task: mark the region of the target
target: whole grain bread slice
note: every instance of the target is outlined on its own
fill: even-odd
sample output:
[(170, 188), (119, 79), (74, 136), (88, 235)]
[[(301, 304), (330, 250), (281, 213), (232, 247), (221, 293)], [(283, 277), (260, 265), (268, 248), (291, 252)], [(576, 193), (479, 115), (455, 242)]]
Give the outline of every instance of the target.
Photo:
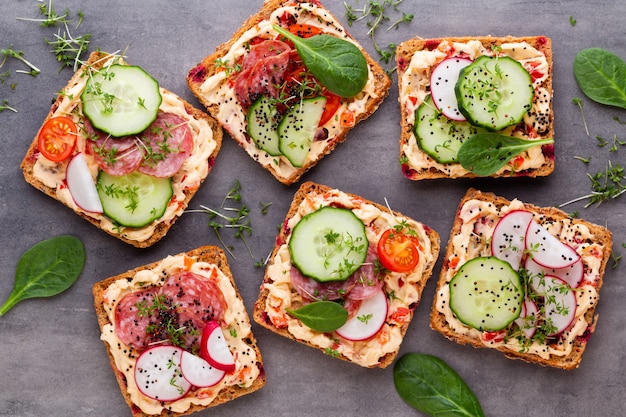
[[(280, 231), (277, 236), (275, 246), (270, 256), (264, 279), (260, 287), (260, 293), (254, 305), (253, 318), (258, 324), (279, 335), (321, 351), (334, 357), (349, 362), (355, 362), (344, 355), (336, 353), (334, 348), (322, 349), (309, 341), (296, 337), (283, 325), (273, 323), (269, 317), (267, 308), (270, 292), (266, 285), (272, 283), (276, 277), (269, 273), (271, 265), (275, 262), (276, 256), (281, 246), (288, 241), (291, 231), (287, 224), (298, 212), (300, 204), (305, 200), (314, 196), (336, 191), (330, 187), (312, 182), (305, 182), (299, 188), (295, 194)], [(429, 259), (426, 263), (418, 280), (404, 284), (413, 286), (419, 295), (419, 300), (426, 284), (431, 275), (439, 253), (440, 245), (439, 235), (432, 228), (422, 224), (430, 250), (428, 254), (421, 253), (421, 256)], [(377, 355), (378, 363), (367, 367), (385, 368), (391, 364), (397, 355), (400, 345), (395, 351)], [(416, 303), (405, 306), (406, 319), (402, 320), (400, 326), (401, 338), (404, 338), (417, 306)], [(364, 204), (371, 205), (382, 211), (389, 211), (389, 208), (350, 193), (346, 193), (349, 198), (353, 198)], [(336, 336), (336, 347), (342, 344), (358, 343), (360, 342), (351, 342)], [(397, 219), (406, 219), (407, 217), (396, 211), (391, 211)], [(387, 320), (391, 322), (393, 314), (388, 313)], [(292, 296), (296, 295), (296, 290), (292, 288)]]
[[(233, 118), (232, 110), (225, 110), (234, 105), (239, 105), (235, 96), (228, 96), (224, 102), (217, 103), (210, 100), (202, 89), (204, 83), (218, 72), (224, 71), (224, 66), (236, 69), (236, 63), (223, 58), (246, 32), (256, 27), (260, 22), (268, 20), (274, 11), (281, 7), (288, 5), (297, 7), (302, 3), (310, 3), (323, 9), (325, 18), (338, 24), (339, 20), (333, 16), (331, 12), (325, 9), (319, 1), (291, 0), (267, 0), (257, 13), (249, 17), (233, 35), (228, 41), (218, 46), (214, 53), (207, 56), (189, 71), (187, 78), (189, 88), (212, 116), (219, 121), (232, 138), (255, 160), (256, 160), (280, 182), (286, 185), (290, 185), (298, 181), (306, 172), (312, 168), (325, 156), (332, 152), (337, 145), (345, 141), (350, 130), (360, 122), (371, 116), (387, 96), (391, 83), (390, 78), (378, 63), (359, 45), (368, 65), (373, 86), (372, 91), (363, 105), (364, 110), (358, 113), (354, 119), (346, 123), (342, 123), (338, 133), (333, 137), (324, 138), (321, 152), (314, 158), (307, 158), (303, 166), (295, 168), (291, 166), (285, 168), (286, 161), (281, 158), (268, 158), (264, 151), (258, 150), (248, 135), (245, 128), (230, 122)], [(348, 38), (353, 39), (343, 27), (342, 32)], [(225, 79), (222, 83), (232, 82), (232, 77)], [(339, 122), (340, 115), (336, 114), (334, 118)], [(306, 10), (300, 14), (306, 17)]]
[[(534, 132), (534, 126), (525, 126), (521, 122), (520, 127), (528, 131), (522, 136), (534, 139), (554, 138), (554, 119), (552, 93), (553, 92), (552, 49), (551, 38), (544, 36), (501, 37), (487, 36), (477, 36), (475, 37), (447, 37), (426, 39), (418, 37), (400, 43), (396, 51), (396, 58), (398, 77), (401, 116), (400, 159), (404, 176), (412, 180), (447, 178), (475, 178), (475, 174), (462, 168), (458, 163), (446, 164), (438, 163), (419, 148), (414, 134), (413, 107), (409, 100), (415, 100), (414, 89), (417, 82), (403, 83), (403, 78), (416, 52), (438, 50), (443, 45), (473, 41), (478, 41), (488, 50), (497, 50), (502, 44), (525, 43), (543, 53), (549, 66), (547, 76), (536, 89), (541, 88), (547, 91), (548, 97), (542, 97), (536, 92), (535, 100), (549, 100), (549, 104), (538, 117), (542, 118), (541, 125), (547, 125), (546, 129), (540, 132)], [(490, 176), (499, 178), (516, 176), (535, 177), (547, 176), (554, 171), (554, 144), (543, 145), (539, 164), (526, 169), (522, 167), (509, 166)], [(439, 61), (435, 61), (422, 72), (423, 82), (429, 85), (431, 72)], [(445, 49), (447, 56), (463, 56), (461, 53)]]
[[(100, 216), (87, 212), (58, 199), (57, 188), (46, 184), (35, 175), (35, 165), (39, 156), (38, 141), (38, 132), (28, 149), (20, 165), (25, 179), (31, 185), (45, 194), (61, 202), (72, 210), (78, 215), (103, 231), (135, 247), (144, 248), (151, 246), (163, 238), (178, 218), (184, 211), (206, 177), (202, 178), (196, 188), (187, 188), (183, 189), (184, 199), (176, 202), (179, 206), (174, 217), (166, 221), (155, 220), (156, 225), (148, 225), (148, 227), (154, 226), (154, 229), (147, 238), (143, 237), (139, 240), (130, 238), (123, 232), (123, 228), (104, 228)], [(92, 53), (85, 63), (71, 78), (68, 83), (59, 93), (42, 125), (48, 120), (54, 116), (62, 101), (67, 100), (70, 90), (86, 77), (86, 68), (100, 69), (112, 55), (101, 51)], [(212, 132), (212, 138), (200, 138), (196, 140), (211, 140), (215, 142), (215, 147), (208, 160), (201, 163), (207, 163), (210, 170), (221, 147), (223, 133), (219, 124), (210, 116), (179, 97), (178, 98), (184, 105), (186, 116), (190, 119), (201, 120), (207, 122)], [(68, 163), (69, 159), (59, 163), (57, 169), (63, 173)], [(191, 134), (196, 135), (193, 129)], [(164, 88), (167, 93), (172, 93)], [(137, 231), (141, 229), (133, 229)]]
[[(597, 257), (601, 259), (596, 276), (590, 278), (591, 286), (596, 289), (592, 306), (583, 314), (586, 325), (584, 333), (573, 340), (571, 352), (566, 355), (551, 355), (544, 357), (524, 349), (510, 348), (496, 341), (487, 339), (494, 338), (493, 334), (483, 339), (480, 332), (468, 332), (469, 326), (461, 327), (464, 331), (458, 331), (453, 328), (446, 316), (450, 310), (442, 295), (442, 288), (448, 285), (451, 273), (460, 267), (455, 259), (459, 254), (455, 253), (452, 243), (454, 239), (462, 233), (463, 222), (459, 216), (465, 204), (474, 200), (487, 203), (490, 207), (501, 208), (508, 205), (512, 202), (493, 193), (483, 192), (470, 188), (460, 202), (456, 213), (437, 286), (437, 290), (431, 311), (430, 326), (450, 340), (478, 348), (492, 348), (498, 350), (511, 359), (519, 359), (531, 363), (569, 370), (577, 368), (580, 364), (589, 339), (594, 331), (598, 317), (595, 312), (599, 298), (599, 293), (603, 283), (604, 273), (611, 254), (612, 234), (607, 228), (581, 219), (571, 217), (564, 212), (554, 207), (539, 207), (525, 202), (521, 209), (535, 213), (535, 220), (542, 224), (549, 224), (553, 222), (562, 222), (569, 225), (581, 225), (587, 228), (592, 236), (585, 243), (590, 245), (597, 244), (593, 249), (589, 248), (587, 251), (598, 250)], [(491, 236), (484, 235), (476, 238), (488, 245)], [(557, 339), (546, 338), (548, 344), (553, 344), (559, 343)], [(589, 273), (587, 264), (584, 273)]]
[[(163, 417), (167, 416), (171, 417), (185, 415), (229, 402), (239, 397), (255, 392), (264, 386), (266, 382), (266, 377), (263, 367), (262, 357), (254, 335), (251, 333), (245, 337), (246, 344), (255, 352), (260, 373), (250, 386), (231, 385), (223, 388), (211, 403), (207, 406), (193, 404), (184, 412), (175, 412), (164, 409), (159, 415)], [(107, 313), (104, 295), (109, 286), (119, 280), (126, 280), (130, 282), (137, 273), (155, 268), (159, 265), (160, 261), (156, 261), (95, 283), (92, 288), (94, 300), (94, 306), (100, 330), (103, 331), (104, 326), (112, 324)], [(237, 298), (241, 301), (241, 296), (232, 275), (225, 253), (221, 248), (214, 246), (203, 246), (186, 252), (185, 256), (197, 262), (204, 262), (216, 266), (222, 273), (226, 275), (235, 291)], [(132, 401), (127, 389), (128, 383), (123, 373), (118, 369), (109, 345), (105, 343), (108, 358), (125, 401), (129, 406), (134, 417), (143, 417), (154, 416), (154, 414), (147, 414), (141, 411)], [(249, 323), (249, 318), (245, 310), (237, 313), (239, 319)]]

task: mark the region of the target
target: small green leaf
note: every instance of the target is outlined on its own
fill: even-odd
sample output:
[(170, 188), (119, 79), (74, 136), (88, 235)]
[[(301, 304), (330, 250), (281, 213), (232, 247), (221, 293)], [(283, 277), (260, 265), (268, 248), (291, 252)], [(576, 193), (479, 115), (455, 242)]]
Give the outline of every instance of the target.
[(302, 321), (302, 323), (313, 330), (321, 332), (331, 332), (339, 328), (347, 321), (348, 313), (340, 304), (330, 301), (317, 301), (306, 305), (296, 310), (287, 309), (287, 313), (296, 318)]
[(600, 48), (588, 48), (578, 52), (574, 60), (573, 68), (576, 81), (584, 94), (592, 100), (602, 104), (614, 106), (626, 109), (626, 63), (618, 56), (607, 50)]
[(273, 25), (274, 29), (293, 43), (300, 57), (307, 68), (323, 86), (333, 93), (343, 97), (353, 97), (363, 90), (369, 77), (369, 70), (366, 59), (360, 49), (352, 43), (340, 38), (330, 35), (324, 34), (312, 36), (308, 38), (301, 38), (277, 25)]
[(458, 159), (462, 166), (469, 171), (480, 176), (489, 176), (496, 172), (504, 166), (513, 158), (522, 152), (533, 147), (553, 143), (553, 139), (529, 140), (493, 133), (480, 133), (472, 136), (465, 140), (458, 152)]
[(47, 297), (58, 294), (67, 289), (78, 279), (83, 268), (85, 260), (85, 252), (81, 241), (77, 237), (62, 235), (40, 242), (32, 247), (22, 255), (17, 266), (14, 287), (8, 298), (0, 308), (0, 315), (4, 314), (18, 302), (28, 298)]
[(431, 355), (415, 353), (407, 353), (396, 362), (393, 373), (395, 387), (400, 397), (409, 405), (422, 413), (430, 416), (445, 417), (485, 417), (482, 408), (478, 400), (469, 387), (457, 373), (441, 359)]

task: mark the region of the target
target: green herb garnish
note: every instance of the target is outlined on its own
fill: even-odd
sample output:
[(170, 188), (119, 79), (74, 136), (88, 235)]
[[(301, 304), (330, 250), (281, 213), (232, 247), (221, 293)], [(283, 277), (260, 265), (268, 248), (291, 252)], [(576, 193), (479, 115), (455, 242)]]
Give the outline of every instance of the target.
[(348, 320), (348, 311), (336, 302), (328, 301), (315, 301), (296, 310), (288, 309), (286, 310), (288, 314), (302, 321), (302, 323), (313, 330), (321, 332), (331, 332), (341, 327)]

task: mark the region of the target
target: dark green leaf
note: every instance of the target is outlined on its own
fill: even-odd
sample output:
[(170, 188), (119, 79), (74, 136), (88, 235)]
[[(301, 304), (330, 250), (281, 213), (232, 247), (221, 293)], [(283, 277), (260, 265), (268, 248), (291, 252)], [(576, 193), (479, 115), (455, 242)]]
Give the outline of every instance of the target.
[(583, 93), (592, 100), (602, 104), (614, 106), (626, 109), (626, 63), (618, 56), (606, 50), (599, 48), (588, 48), (578, 52), (575, 58), (573, 67), (576, 80)]
[(431, 355), (415, 353), (407, 353), (395, 363), (393, 374), (395, 387), (399, 395), (408, 405), (429, 416), (444, 417), (485, 417), (480, 404), (475, 395), (459, 375), (441, 359)]
[(312, 36), (308, 38), (301, 38), (274, 24), (274, 29), (293, 43), (300, 57), (307, 68), (323, 86), (333, 93), (343, 97), (352, 97), (361, 92), (367, 82), (369, 74), (367, 62), (362, 52), (356, 45), (343, 39), (330, 35), (324, 34)]
[(85, 252), (81, 241), (77, 237), (62, 235), (40, 242), (32, 247), (22, 255), (17, 266), (14, 287), (6, 302), (0, 308), (0, 315), (5, 313), (18, 302), (29, 298), (46, 297), (55, 295), (69, 288), (78, 278), (83, 268), (85, 260)]
[(458, 152), (458, 160), (464, 168), (479, 176), (488, 176), (493, 174), (503, 167), (513, 158), (522, 152), (535, 146), (543, 145), (553, 143), (553, 139), (529, 140), (493, 133), (480, 133), (472, 136), (465, 140)]
[(296, 310), (287, 309), (288, 314), (302, 321), (302, 323), (313, 330), (321, 332), (331, 332), (339, 328), (347, 321), (348, 315), (347, 310), (337, 303), (329, 301), (317, 301), (306, 305)]

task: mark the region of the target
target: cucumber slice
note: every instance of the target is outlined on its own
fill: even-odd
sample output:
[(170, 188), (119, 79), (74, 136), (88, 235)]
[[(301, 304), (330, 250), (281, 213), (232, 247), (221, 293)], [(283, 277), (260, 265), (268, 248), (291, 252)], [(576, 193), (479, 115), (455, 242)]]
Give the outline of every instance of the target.
[(341, 281), (345, 280), (360, 267), (365, 260), (369, 244), (363, 222), (349, 209), (326, 206), (306, 215), (299, 221), (293, 229), (288, 246), (292, 263), (304, 275), (320, 282)]
[(246, 117), (247, 123), (247, 132), (257, 147), (272, 156), (282, 155), (279, 146), (279, 139), (277, 131), (278, 126), (282, 118), (282, 114), (278, 111), (276, 106), (267, 96), (262, 96), (250, 106)]
[(291, 163), (295, 167), (301, 167), (304, 163), (308, 154), (326, 104), (326, 98), (322, 96), (302, 100), (292, 108), (288, 112), (280, 123), (278, 128), (279, 144), (279, 150)]
[(495, 131), (520, 122), (532, 106), (534, 91), (530, 74), (518, 61), (506, 56), (493, 57), (481, 56), (471, 64), (461, 70), (455, 89), (460, 111), (470, 123)]
[(96, 184), (99, 196), (102, 203), (104, 214), (121, 226), (140, 228), (163, 216), (173, 193), (171, 178), (157, 178), (135, 171), (123, 176), (113, 176), (101, 170)]
[(450, 308), (459, 320), (465, 324), (481, 331), (495, 331), (503, 329), (520, 316), (524, 297), (524, 292), (520, 276), (511, 266), (508, 262), (490, 256), (471, 259), (462, 266), (449, 283), (450, 293)]
[(81, 96), (84, 113), (94, 127), (116, 137), (126, 136), (140, 133), (146, 129), (156, 118), (162, 99), (157, 81), (141, 68), (137, 66), (129, 66), (116, 64), (100, 70), (90, 77)]
[(464, 121), (457, 121), (449, 119), (435, 108), (431, 94), (429, 95), (420, 106), (416, 109), (414, 131), (419, 146), (422, 150), (436, 161), (440, 163), (458, 163), (457, 153), (464, 140), (477, 133), (487, 131), (479, 127), (473, 126), (469, 123)]

